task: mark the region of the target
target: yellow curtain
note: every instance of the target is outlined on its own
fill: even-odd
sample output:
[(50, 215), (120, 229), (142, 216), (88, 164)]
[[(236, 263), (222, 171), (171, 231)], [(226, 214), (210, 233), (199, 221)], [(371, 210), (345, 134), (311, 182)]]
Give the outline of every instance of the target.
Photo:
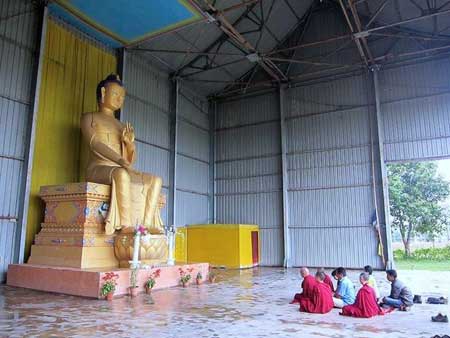
[(95, 92), (98, 82), (107, 75), (116, 72), (117, 66), (117, 60), (114, 55), (81, 38), (53, 21), (49, 19), (47, 30), (45, 51), (37, 121), (31, 188), (30, 204), (29, 208), (26, 240), (25, 257), (28, 257), (34, 236), (39, 230), (43, 219), (44, 207), (38, 195), (41, 186), (46, 185), (63, 184), (83, 180), (86, 158), (82, 143), (79, 122), (82, 113), (97, 109)]

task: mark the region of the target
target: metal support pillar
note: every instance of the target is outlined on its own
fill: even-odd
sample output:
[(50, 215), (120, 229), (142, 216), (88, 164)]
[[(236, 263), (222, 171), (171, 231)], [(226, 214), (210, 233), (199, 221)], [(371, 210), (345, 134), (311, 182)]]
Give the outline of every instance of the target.
[(48, 10), (46, 5), (43, 10), (42, 17), (41, 32), (40, 37), (39, 52), (37, 64), (37, 70), (35, 78), (34, 98), (31, 116), (29, 120), (29, 130), (27, 138), (28, 151), (25, 158), (24, 167), (24, 172), (25, 174), (22, 182), (23, 186), (20, 199), (22, 202), (19, 212), (19, 219), (17, 224), (18, 228), (16, 234), (16, 243), (18, 243), (14, 255), (14, 262), (22, 264), (24, 260), (26, 238), (28, 215), (30, 195), (32, 171), (34, 155), (36, 134), (36, 129), (39, 105), (40, 89), (42, 81), (43, 65), (45, 54), (46, 40), (48, 17)]
[(379, 81), (378, 75), (379, 73), (379, 66), (375, 66), (371, 68), (375, 101), (375, 115), (377, 148), (379, 157), (376, 165), (377, 165), (381, 182), (380, 201), (381, 202), (378, 223), (379, 223), (383, 238), (384, 254), (387, 269), (392, 268), (393, 264), (393, 258), (392, 241), (390, 217), (389, 197), (388, 180), (387, 170), (384, 153), (384, 133), (381, 107)]
[(284, 252), (284, 267), (291, 268), (290, 247), (289, 218), (289, 202), (288, 189), (289, 183), (288, 183), (287, 160), (287, 141), (286, 137), (285, 116), (285, 107), (284, 103), (285, 99), (285, 88), (281, 86), (279, 88), (279, 99), (280, 121), (281, 154), (282, 180), (282, 191), (283, 213), (283, 230)]
[(176, 225), (176, 212), (177, 190), (177, 157), (178, 125), (179, 96), (180, 83), (178, 79), (173, 80), (173, 85), (171, 99), (170, 134), (170, 150), (169, 173), (169, 200), (168, 206), (169, 210), (168, 217), (168, 225)]
[(209, 186), (208, 196), (209, 204), (209, 216), (208, 214), (209, 223), (214, 224), (216, 223), (215, 200), (215, 191), (216, 193), (215, 179), (216, 175), (215, 170), (215, 128), (216, 124), (215, 121), (216, 119), (217, 103), (212, 101), (209, 105), (209, 142)]

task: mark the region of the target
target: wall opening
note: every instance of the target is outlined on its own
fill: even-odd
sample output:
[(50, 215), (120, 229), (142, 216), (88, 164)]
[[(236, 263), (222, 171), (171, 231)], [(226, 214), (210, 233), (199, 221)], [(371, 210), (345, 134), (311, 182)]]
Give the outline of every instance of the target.
[(390, 209), (393, 246), (395, 259), (398, 268), (437, 270), (450, 266), (450, 159), (443, 160), (406, 162), (388, 164)]

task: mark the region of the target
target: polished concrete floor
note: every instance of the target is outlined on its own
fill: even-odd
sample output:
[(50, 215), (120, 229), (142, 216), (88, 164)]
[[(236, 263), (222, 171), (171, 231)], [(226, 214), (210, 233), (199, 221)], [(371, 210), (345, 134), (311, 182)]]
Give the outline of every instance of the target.
[[(395, 312), (385, 316), (368, 319), (358, 319), (339, 316), (337, 309), (326, 315), (319, 315), (300, 313), (297, 305), (289, 305), (292, 296), (299, 288), (298, 269), (260, 268), (251, 270), (235, 271), (221, 271), (217, 283), (155, 291), (152, 296), (142, 294), (137, 298), (122, 297), (111, 302), (59, 295), (0, 286), (0, 337), (97, 337), (303, 337), (429, 337), (450, 333), (450, 324), (431, 323), (430, 316), (439, 312), (450, 314), (449, 305), (415, 305), (410, 312)], [(400, 278), (413, 287), (413, 292), (427, 295), (450, 294), (450, 272), (400, 272)], [(389, 286), (385, 279), (385, 274), (380, 272), (376, 274), (383, 295), (388, 292)], [(356, 282), (358, 273), (353, 271), (349, 276)]]

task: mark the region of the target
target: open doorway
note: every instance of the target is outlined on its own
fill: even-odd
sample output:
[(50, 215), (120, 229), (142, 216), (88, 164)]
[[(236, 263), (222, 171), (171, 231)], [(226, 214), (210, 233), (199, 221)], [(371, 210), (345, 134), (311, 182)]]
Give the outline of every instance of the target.
[(450, 159), (441, 160), (388, 164), (391, 225), (395, 263), (399, 269), (433, 270), (437, 271), (450, 269)]

